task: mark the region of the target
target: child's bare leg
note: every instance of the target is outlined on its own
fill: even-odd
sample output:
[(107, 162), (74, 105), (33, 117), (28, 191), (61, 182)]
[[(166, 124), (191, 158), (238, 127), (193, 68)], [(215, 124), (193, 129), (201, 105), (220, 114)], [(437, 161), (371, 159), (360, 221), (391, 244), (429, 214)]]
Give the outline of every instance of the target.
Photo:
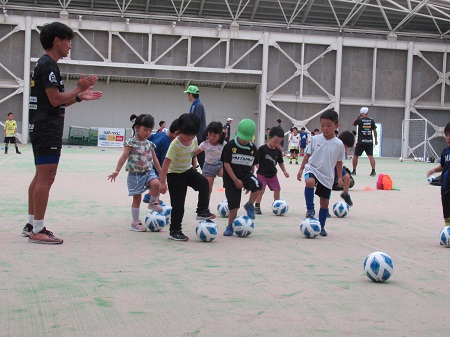
[(209, 184), (209, 201), (211, 196), (213, 186), (214, 184), (214, 177), (212, 176), (206, 176), (207, 179)]
[(149, 182), (150, 192), (149, 190), (150, 196), (150, 201), (148, 207), (148, 209), (155, 210), (153, 211), (161, 212), (163, 208), (159, 205), (159, 201), (158, 201), (160, 193), (159, 194), (160, 183), (159, 179), (153, 179)]
[(274, 193), (274, 200), (280, 200), (280, 190), (275, 190), (273, 191)]

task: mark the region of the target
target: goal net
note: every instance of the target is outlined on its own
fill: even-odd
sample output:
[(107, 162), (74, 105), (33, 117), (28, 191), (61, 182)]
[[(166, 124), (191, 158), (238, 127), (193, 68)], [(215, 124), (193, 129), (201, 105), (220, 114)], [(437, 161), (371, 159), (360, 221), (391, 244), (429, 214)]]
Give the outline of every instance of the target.
[(438, 157), (436, 152), (432, 146), (430, 141), (435, 133), (433, 126), (425, 119), (405, 119), (402, 123), (402, 151), (401, 158), (406, 159), (413, 159), (417, 161), (428, 161), (432, 157)]

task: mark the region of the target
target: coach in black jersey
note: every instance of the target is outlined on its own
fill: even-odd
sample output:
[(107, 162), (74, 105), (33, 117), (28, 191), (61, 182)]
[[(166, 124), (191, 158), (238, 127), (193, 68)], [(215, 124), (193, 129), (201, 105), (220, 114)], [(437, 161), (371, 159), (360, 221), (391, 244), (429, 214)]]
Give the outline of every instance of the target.
[(353, 125), (358, 127), (358, 131), (357, 142), (355, 149), (353, 160), (353, 169), (352, 174), (356, 176), (356, 169), (358, 161), (358, 157), (362, 155), (365, 151), (369, 159), (372, 170), (369, 176), (376, 176), (375, 167), (375, 160), (373, 156), (373, 137), (375, 141), (375, 145), (379, 144), (378, 143), (376, 127), (375, 123), (373, 119), (368, 117), (368, 108), (363, 106), (360, 110), (360, 114), (357, 119), (353, 123)]
[(40, 42), (46, 53), (37, 61), (32, 75), (29, 102), (29, 133), (33, 151), (36, 170), (35, 175), (28, 189), (28, 222), (22, 231), (22, 235), (29, 236), (29, 243), (60, 244), (64, 241), (47, 230), (44, 224), (44, 218), (47, 206), (51, 186), (55, 178), (61, 153), (64, 122), (65, 108), (75, 103), (85, 100), (95, 100), (102, 97), (102, 92), (92, 90), (93, 85), (98, 81), (96, 76), (82, 77), (78, 80), (76, 88), (68, 92), (64, 91), (64, 82), (57, 63), (63, 57), (67, 57), (71, 48), (71, 42), (74, 36), (72, 29), (58, 21), (43, 26), (40, 35)]

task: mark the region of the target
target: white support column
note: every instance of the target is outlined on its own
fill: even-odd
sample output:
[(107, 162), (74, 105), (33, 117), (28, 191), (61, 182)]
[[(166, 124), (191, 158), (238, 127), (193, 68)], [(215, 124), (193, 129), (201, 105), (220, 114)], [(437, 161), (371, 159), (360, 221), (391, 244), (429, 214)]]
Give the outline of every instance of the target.
[[(404, 119), (410, 119), (411, 104), (412, 78), (413, 65), (414, 49), (414, 42), (408, 42), (408, 49), (406, 71), (405, 96), (405, 104)], [(408, 155), (409, 137), (409, 124), (407, 124), (403, 134), (404, 138), (403, 142), (403, 146), (401, 152), (402, 157), (407, 158), (409, 154)]]
[(31, 17), (25, 17), (25, 30), (24, 53), (24, 60), (23, 83), (23, 92), (22, 99), (23, 103), (22, 114), (22, 143), (28, 143), (28, 139), (29, 117), (29, 106), (30, 84), (30, 69), (31, 47)]
[(261, 78), (260, 93), (259, 130), (259, 136), (257, 140), (258, 147), (264, 144), (265, 134), (265, 129), (266, 111), (267, 107), (266, 103), (267, 99), (267, 91), (268, 69), (268, 65), (269, 43), (269, 33), (265, 32), (263, 35), (262, 65), (262, 73)]
[(338, 37), (337, 39), (336, 54), (336, 70), (335, 87), (334, 110), (338, 112), (339, 114), (340, 108), (341, 95), (342, 75), (342, 57), (343, 45), (343, 41), (342, 37)]

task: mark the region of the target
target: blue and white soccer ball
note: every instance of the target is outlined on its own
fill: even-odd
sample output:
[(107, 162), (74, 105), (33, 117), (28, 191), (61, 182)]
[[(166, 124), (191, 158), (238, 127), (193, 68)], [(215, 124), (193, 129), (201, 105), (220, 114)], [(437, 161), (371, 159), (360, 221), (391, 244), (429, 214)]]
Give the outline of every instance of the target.
[(450, 248), (450, 226), (446, 226), (441, 230), (440, 235), (440, 243), (445, 247)]
[(275, 215), (280, 216), (284, 215), (288, 212), (289, 208), (289, 207), (286, 201), (284, 200), (275, 200), (272, 204), (272, 210)]
[(170, 222), (170, 220), (172, 208), (170, 205), (166, 204), (160, 204), (161, 208), (162, 206), (162, 211), (159, 213), (161, 213), (165, 216), (166, 220), (166, 224), (167, 226)]
[(232, 226), (235, 234), (241, 237), (246, 237), (250, 235), (253, 232), (254, 228), (254, 224), (252, 220), (248, 216), (244, 215), (236, 218), (233, 222)]
[(145, 225), (150, 231), (157, 232), (162, 230), (166, 224), (166, 217), (162, 213), (154, 211), (150, 211), (147, 215), (145, 219)]
[(218, 228), (215, 222), (211, 220), (200, 220), (195, 229), (195, 232), (199, 240), (206, 242), (210, 242), (214, 240), (218, 235)]
[(342, 218), (348, 215), (350, 209), (349, 208), (348, 204), (343, 201), (337, 201), (333, 206), (333, 212), (337, 217)]
[(375, 282), (383, 282), (388, 280), (392, 275), (394, 271), (394, 264), (391, 257), (387, 254), (383, 252), (374, 252), (369, 254), (364, 261), (364, 272), (368, 278)]
[(430, 185), (433, 181), (434, 180), (436, 179), (435, 176), (431, 175), (427, 178), (427, 180)]
[(219, 215), (225, 218), (227, 218), (229, 215), (229, 211), (228, 202), (227, 200), (223, 200), (218, 204), (217, 208), (217, 212), (218, 210)]
[(300, 230), (303, 236), (307, 238), (313, 238), (317, 237), (320, 233), (321, 229), (320, 223), (317, 219), (313, 218), (305, 218), (300, 224)]

